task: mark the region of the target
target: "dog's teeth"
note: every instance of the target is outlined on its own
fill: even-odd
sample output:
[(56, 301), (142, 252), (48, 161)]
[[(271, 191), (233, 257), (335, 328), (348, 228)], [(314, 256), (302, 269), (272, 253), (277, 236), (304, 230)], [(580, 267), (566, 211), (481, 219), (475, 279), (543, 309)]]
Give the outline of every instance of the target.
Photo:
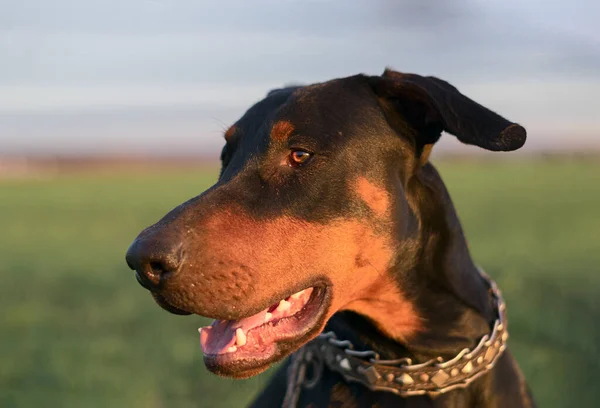
[(280, 312), (284, 312), (290, 309), (291, 306), (289, 302), (285, 300), (281, 300), (276, 310)]
[(268, 312), (265, 315), (265, 322), (267, 322), (271, 320), (272, 318), (272, 313)]
[(246, 334), (244, 332), (242, 328), (237, 328), (235, 333), (237, 346), (243, 346), (246, 344), (247, 340)]
[(306, 289), (289, 296), (293, 299), (298, 299), (302, 296)]
[(201, 335), (202, 331), (203, 328), (198, 328), (198, 331)]
[(230, 347), (226, 350), (226, 352), (231, 353), (237, 351), (237, 347), (235, 345)]

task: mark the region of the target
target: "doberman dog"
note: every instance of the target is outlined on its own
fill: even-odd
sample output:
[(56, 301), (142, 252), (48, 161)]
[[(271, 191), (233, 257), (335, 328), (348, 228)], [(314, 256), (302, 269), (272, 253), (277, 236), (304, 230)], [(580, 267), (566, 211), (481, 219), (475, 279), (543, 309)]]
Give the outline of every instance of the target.
[(504, 305), (494, 284), (474, 265), (453, 204), (441, 178), (428, 159), (431, 148), (445, 130), (463, 142), (493, 151), (513, 151), (525, 144), (526, 130), (464, 96), (454, 87), (441, 79), (387, 70), (381, 76), (358, 75), (306, 86), (293, 86), (274, 90), (252, 107), (225, 133), (221, 172), (215, 185), (171, 211), (155, 224), (140, 233), (125, 256), (137, 279), (161, 307), (175, 314), (196, 314), (216, 319), (199, 334), (206, 367), (216, 374), (237, 378), (252, 377), (291, 355), (252, 405), (256, 407), (296, 406), (301, 407), (530, 407), (534, 404), (527, 385), (505, 342), (507, 337)]

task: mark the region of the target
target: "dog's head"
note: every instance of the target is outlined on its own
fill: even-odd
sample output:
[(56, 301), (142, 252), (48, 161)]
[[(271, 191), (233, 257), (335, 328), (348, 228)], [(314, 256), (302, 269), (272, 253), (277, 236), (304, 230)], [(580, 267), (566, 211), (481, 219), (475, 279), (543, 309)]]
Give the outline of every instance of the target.
[[(525, 144), (525, 130), (460, 94), (454, 87), (439, 79), (387, 71), (381, 77), (359, 75), (314, 85), (274, 90), (247, 111), (225, 134), (221, 175), (214, 186), (176, 208), (137, 237), (127, 252), (127, 261), (142, 285), (150, 290), (158, 304), (172, 312), (182, 314), (193, 313), (217, 319), (200, 333), (207, 367), (218, 374), (242, 378), (259, 373), (316, 336), (335, 312), (353, 309), (376, 322), (391, 313), (405, 340), (421, 329), (421, 321), (402, 282), (407, 282), (412, 266), (420, 222), (415, 205), (406, 195), (412, 179), (426, 164), (431, 147), (445, 130), (464, 142), (490, 150), (515, 150)], [(386, 296), (402, 305), (394, 310), (384, 310)]]

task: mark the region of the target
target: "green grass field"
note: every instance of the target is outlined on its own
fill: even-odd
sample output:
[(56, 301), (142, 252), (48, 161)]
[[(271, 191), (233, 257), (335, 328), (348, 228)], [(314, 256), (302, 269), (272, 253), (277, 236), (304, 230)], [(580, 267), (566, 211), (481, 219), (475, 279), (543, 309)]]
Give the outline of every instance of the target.
[[(249, 401), (268, 375), (245, 381), (226, 380), (208, 374), (203, 367), (196, 329), (203, 323), (200, 317), (176, 317), (161, 310), (135, 280), (124, 261), (124, 252), (137, 233), (180, 202), (204, 190), (215, 178), (216, 172), (172, 170), (141, 174), (101, 174), (73, 175), (45, 181), (5, 180), (0, 183), (0, 407), (239, 407)], [(600, 396), (600, 163), (510, 161), (485, 164), (443, 162), (438, 166), (454, 199), (476, 261), (499, 282), (508, 303), (510, 338), (509, 344), (520, 363), (541, 407), (596, 407)]]

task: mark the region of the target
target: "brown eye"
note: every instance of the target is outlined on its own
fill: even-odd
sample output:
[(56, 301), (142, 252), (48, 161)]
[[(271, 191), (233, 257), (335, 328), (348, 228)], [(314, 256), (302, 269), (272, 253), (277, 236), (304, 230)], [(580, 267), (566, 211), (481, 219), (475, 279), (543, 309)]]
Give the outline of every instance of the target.
[(311, 158), (311, 154), (305, 151), (301, 150), (292, 150), (289, 157), (290, 163), (291, 165), (295, 166), (304, 164)]

